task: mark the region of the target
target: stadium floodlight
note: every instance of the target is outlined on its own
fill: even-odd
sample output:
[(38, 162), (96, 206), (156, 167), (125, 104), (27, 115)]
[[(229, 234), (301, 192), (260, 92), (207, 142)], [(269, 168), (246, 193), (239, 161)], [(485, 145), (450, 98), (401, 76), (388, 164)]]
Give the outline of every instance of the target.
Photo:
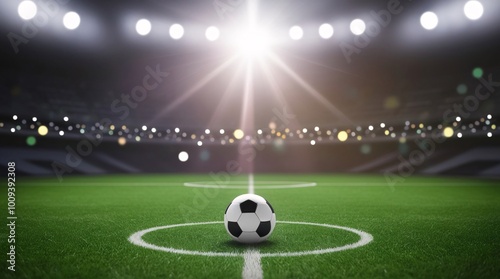
[(177, 40), (183, 37), (184, 33), (184, 29), (182, 25), (178, 24), (172, 24), (169, 29), (169, 33), (172, 39)]
[(324, 39), (328, 39), (332, 37), (334, 33), (334, 29), (331, 24), (325, 23), (319, 27), (319, 33), (320, 37)]
[(363, 34), (364, 33), (366, 29), (366, 25), (364, 21), (360, 19), (355, 19), (351, 22), (350, 27), (350, 29), (353, 34), (358, 36)]
[(423, 13), (420, 19), (420, 24), (421, 22), (422, 27), (428, 30), (432, 30), (436, 28), (438, 24), (439, 21), (437, 15), (434, 13), (429, 11), (424, 13)]
[(80, 24), (81, 20), (79, 15), (78, 14), (78, 13), (72, 11), (67, 13), (66, 13), (63, 18), (63, 23), (65, 27), (69, 30), (73, 30), (77, 28)]
[(464, 13), (468, 19), (469, 18), (471, 20), (476, 20), (482, 17), (484, 10), (483, 5), (478, 1), (472, 0), (474, 1), (469, 1), (465, 4), (464, 9)]
[(214, 26), (211, 26), (206, 29), (205, 35), (207, 39), (207, 40), (211, 41), (215, 41), (219, 38), (220, 34), (220, 32), (218, 28)]
[(236, 45), (239, 49), (240, 53), (248, 58), (252, 58), (260, 56), (268, 51), (269, 51), (271, 44), (271, 40), (269, 35), (265, 32), (263, 30), (251, 29), (236, 36)]
[(18, 6), (18, 13), (21, 18), (25, 20), (29, 20), (35, 17), (37, 13), (37, 5), (32, 1), (28, 1), (22, 1)]
[(292, 26), (289, 31), (289, 35), (292, 40), (300, 40), (303, 36), (303, 29), (299, 26)]
[(152, 28), (151, 23), (149, 20), (145, 19), (141, 19), (137, 21), (136, 26), (136, 30), (139, 35), (144, 36), (150, 33), (150, 32)]

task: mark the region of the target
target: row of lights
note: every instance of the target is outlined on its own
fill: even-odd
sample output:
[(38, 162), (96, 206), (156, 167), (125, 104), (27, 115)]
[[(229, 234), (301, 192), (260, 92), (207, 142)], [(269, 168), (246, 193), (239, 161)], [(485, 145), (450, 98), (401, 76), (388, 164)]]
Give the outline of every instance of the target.
[[(24, 20), (31, 20), (37, 15), (38, 9), (37, 5), (31, 0), (23, 1), (18, 5), (18, 13), (20, 17)], [(79, 14), (73, 11), (71, 11), (66, 13), (63, 17), (63, 24), (68, 30), (73, 30), (79, 27), (81, 20)]]
[[(466, 17), (471, 20), (477, 20), (482, 17), (484, 10), (483, 5), (478, 0), (473, 0), (466, 3), (463, 10)], [(37, 13), (37, 5), (31, 0), (21, 1), (18, 7), (18, 12), (20, 17), (25, 20), (33, 19)], [(420, 20), (422, 27), (428, 30), (434, 29), (438, 26), (439, 20), (437, 14), (431, 11), (427, 11), (421, 15)], [(70, 30), (77, 29), (81, 21), (79, 14), (71, 10), (63, 16), (63, 23), (66, 28)], [(135, 25), (136, 31), (139, 35), (144, 36), (148, 35), (152, 29), (152, 23), (147, 19), (139, 19)], [(366, 29), (366, 22), (359, 18), (353, 20), (350, 24), (350, 30), (355, 35), (362, 35)], [(334, 28), (331, 24), (325, 23), (318, 28), (318, 32), (321, 38), (328, 39), (332, 37), (334, 33)], [(169, 33), (172, 39), (176, 40), (181, 39), (184, 35), (184, 27), (177, 23), (170, 26)], [(206, 39), (210, 41), (216, 41), (220, 36), (220, 31), (216, 26), (211, 26), (206, 29), (205, 34)], [(304, 34), (302, 27), (296, 25), (289, 29), (289, 35), (292, 40), (301, 40)]]
[[(282, 144), (285, 139), (296, 138), (302, 141), (308, 141), (312, 146), (324, 139), (332, 141), (336, 140), (343, 142), (350, 138), (361, 142), (365, 137), (382, 137), (399, 138), (403, 140), (410, 136), (426, 137), (437, 132), (448, 138), (453, 137), (462, 138), (464, 132), (468, 131), (473, 134), (480, 130), (486, 132), (487, 137), (493, 137), (492, 131), (497, 129), (496, 124), (492, 124), (492, 115), (488, 114), (487, 116), (468, 124), (461, 123), (462, 119), (458, 115), (450, 127), (440, 124), (435, 127), (421, 123), (413, 123), (406, 121), (401, 132), (396, 134), (395, 128), (382, 123), (376, 126), (370, 125), (364, 128), (360, 126), (350, 129), (340, 130), (336, 129), (330, 130), (323, 130), (317, 126), (312, 129), (305, 128), (296, 130), (296, 134), (288, 128), (278, 132), (274, 124), (270, 123), (268, 132), (258, 128), (256, 137), (247, 135), (240, 129), (233, 130), (232, 133), (228, 133), (223, 129), (219, 129), (219, 137), (209, 129), (200, 134), (183, 132), (178, 127), (172, 130), (166, 129), (166, 137), (154, 127), (149, 128), (145, 125), (139, 128), (131, 129), (124, 125), (120, 127), (113, 125), (106, 127), (99, 123), (88, 127), (84, 124), (75, 124), (75, 128), (70, 125), (66, 127), (66, 132), (83, 134), (94, 131), (99, 130), (112, 136), (118, 136), (118, 145), (126, 145), (127, 139), (139, 142), (142, 138), (151, 139), (156, 138), (181, 142), (183, 138), (194, 141), (198, 146), (202, 146), (204, 142), (209, 141), (213, 143), (218, 142), (222, 145), (235, 143), (239, 140), (245, 140), (253, 144), (263, 144), (279, 140)], [(28, 128), (37, 131), (40, 136), (46, 136), (51, 128), (61, 136), (65, 135), (64, 130), (51, 122), (46, 126), (41, 124), (35, 116)], [(12, 133), (22, 130), (21, 125), (10, 128)], [(24, 119), (20, 122), (25, 125), (30, 124)], [(18, 116), (14, 115), (13, 120), (18, 121)], [(70, 118), (64, 117), (64, 122), (68, 122)], [(4, 128), (4, 124), (0, 123), (0, 128)], [(35, 141), (34, 137), (30, 137), (30, 141)], [(99, 132), (96, 136), (102, 137)]]

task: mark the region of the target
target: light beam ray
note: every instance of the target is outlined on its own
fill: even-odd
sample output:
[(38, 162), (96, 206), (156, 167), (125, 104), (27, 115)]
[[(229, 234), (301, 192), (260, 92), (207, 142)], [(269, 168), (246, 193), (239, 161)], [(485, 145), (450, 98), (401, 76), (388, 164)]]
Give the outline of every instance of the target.
[(211, 127), (211, 126), (215, 126), (215, 122), (221, 113), (223, 113), (223, 109), (222, 109), (224, 104), (227, 103), (227, 99), (234, 89), (236, 81), (240, 75), (242, 71), (243, 67), (243, 63), (240, 63), (237, 69), (232, 76), (225, 91), (224, 91), (223, 95), (218, 104), (212, 116), (208, 126)]
[(275, 79), (275, 77), (271, 70), (269, 68), (267, 64), (265, 63), (260, 59), (259, 60), (259, 65), (260, 67), (263, 71), (267, 81), (270, 85), (273, 93), (274, 93), (277, 99), (281, 106), (288, 107), (288, 104), (281, 88)]
[(202, 88), (208, 83), (216, 77), (236, 60), (237, 56), (232, 56), (232, 57), (219, 66), (208, 74), (198, 82), (194, 85), (186, 92), (184, 93), (167, 106), (165, 109), (163, 109), (157, 117), (158, 118), (168, 113), (176, 108), (191, 97), (191, 96), (197, 92)]
[[(291, 107), (286, 100), (285, 94), (276, 80), (275, 76), (269, 67), (270, 66), (259, 58), (259, 65), (262, 70), (267, 81), (270, 85), (273, 93), (283, 109), (287, 110), (291, 115), (295, 115)], [(286, 126), (290, 128), (295, 128), (301, 124), (294, 116), (292, 119), (282, 119), (285, 117), (279, 117), (280, 121)], [(295, 120), (292, 123), (291, 120)]]
[(296, 55), (295, 55), (291, 53), (287, 53), (287, 56), (293, 57), (294, 58), (308, 63), (328, 70), (332, 70), (338, 72), (352, 76), (358, 76), (346, 71), (344, 71), (339, 68), (332, 67), (328, 65), (309, 59)]
[[(254, 104), (253, 95), (254, 91), (253, 84), (253, 64), (250, 60), (246, 66), (247, 66), (246, 70), (244, 88), (244, 93), (242, 105), (242, 110), (240, 120), (240, 128), (244, 131), (245, 135), (253, 133), (254, 127)], [(251, 150), (253, 147), (250, 142), (247, 142), (244, 138), (240, 140), (239, 147), (239, 162), (240, 166), (244, 168), (248, 173), (253, 173), (253, 157), (248, 155), (247, 149)]]
[(273, 53), (268, 53), (268, 57), (287, 74), (313, 97), (322, 104), (332, 113), (343, 121), (348, 122), (346, 123), (352, 124), (352, 121), (342, 112), (320, 93), (315, 89), (308, 83), (303, 79), (294, 71)]

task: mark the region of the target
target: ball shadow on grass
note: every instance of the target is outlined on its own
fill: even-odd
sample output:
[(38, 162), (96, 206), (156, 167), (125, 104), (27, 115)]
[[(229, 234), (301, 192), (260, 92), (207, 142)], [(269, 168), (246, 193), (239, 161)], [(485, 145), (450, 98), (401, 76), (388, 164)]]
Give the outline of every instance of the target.
[(249, 248), (262, 248), (264, 247), (269, 248), (274, 247), (278, 245), (278, 241), (264, 241), (259, 243), (251, 244), (247, 244), (238, 242), (234, 240), (229, 240), (221, 242), (221, 246), (225, 247), (234, 248), (244, 249)]

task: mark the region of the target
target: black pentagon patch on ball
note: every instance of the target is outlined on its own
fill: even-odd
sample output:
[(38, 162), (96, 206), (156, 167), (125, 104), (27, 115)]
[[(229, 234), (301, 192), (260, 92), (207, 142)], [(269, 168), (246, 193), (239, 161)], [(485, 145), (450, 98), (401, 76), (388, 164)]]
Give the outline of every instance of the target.
[(257, 234), (261, 237), (263, 237), (267, 235), (271, 230), (271, 222), (269, 221), (264, 221), (266, 222), (261, 222), (256, 231)]
[(274, 210), (270, 203), (266, 200), (267, 205), (269, 206), (273, 214), (274, 213), (276, 212)]
[(240, 204), (240, 208), (242, 213), (255, 213), (257, 207), (257, 203), (254, 202), (250, 200), (246, 200)]
[(237, 222), (228, 222), (228, 229), (232, 236), (239, 237), (241, 235), (242, 231)]

